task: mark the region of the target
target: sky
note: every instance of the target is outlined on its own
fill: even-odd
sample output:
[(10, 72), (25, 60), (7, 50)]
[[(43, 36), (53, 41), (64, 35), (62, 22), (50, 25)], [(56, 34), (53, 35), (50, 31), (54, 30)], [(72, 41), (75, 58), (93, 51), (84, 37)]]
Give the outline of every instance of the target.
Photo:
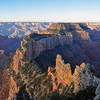
[(11, 22), (15, 21), (34, 22), (100, 22), (100, 0), (0, 0), (0, 22)]

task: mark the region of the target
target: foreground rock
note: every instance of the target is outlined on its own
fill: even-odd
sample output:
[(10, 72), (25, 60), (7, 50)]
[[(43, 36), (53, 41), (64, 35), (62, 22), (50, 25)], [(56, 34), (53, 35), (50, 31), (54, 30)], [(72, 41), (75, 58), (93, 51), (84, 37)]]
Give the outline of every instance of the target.
[[(5, 83), (9, 83), (8, 85), (3, 83), (2, 84), (2, 88), (5, 90), (0, 92), (1, 93), (6, 94), (6, 93), (8, 94), (4, 96), (2, 100), (12, 100), (14, 97), (14, 100), (18, 100), (22, 98), (24, 100), (24, 98), (29, 98), (25, 100), (29, 100), (48, 100), (49, 96), (55, 91), (58, 91), (59, 94), (70, 94), (75, 93), (76, 95), (79, 91), (83, 90), (89, 86), (97, 87), (96, 91), (96, 95), (98, 96), (94, 97), (97, 98), (99, 95), (99, 85), (100, 79), (95, 76), (94, 75), (94, 67), (89, 64), (82, 63), (80, 66), (76, 66), (73, 73), (72, 74), (72, 70), (70, 64), (65, 64), (64, 61), (60, 55), (57, 55), (56, 62), (56, 66), (52, 68), (53, 67), (49, 67), (48, 69), (48, 73), (40, 73), (42, 72), (38, 69), (38, 65), (35, 61), (31, 63), (27, 61), (23, 61), (22, 58), (24, 57), (18, 54), (21, 54), (17, 52), (19, 59), (17, 59), (20, 66), (15, 66), (15, 69), (14, 66), (8, 69), (7, 68), (6, 75), (3, 75), (7, 77), (4, 79), (8, 82)], [(6, 86), (9, 86), (6, 91), (5, 85)], [(17, 65), (19, 64), (13, 63)], [(17, 57), (17, 54), (16, 56), (13, 57)], [(6, 80), (8, 79), (9, 81)], [(16, 69), (17, 67), (17, 71)], [(97, 99), (93, 99), (95, 100)], [(6, 92), (7, 91), (9, 92)]]

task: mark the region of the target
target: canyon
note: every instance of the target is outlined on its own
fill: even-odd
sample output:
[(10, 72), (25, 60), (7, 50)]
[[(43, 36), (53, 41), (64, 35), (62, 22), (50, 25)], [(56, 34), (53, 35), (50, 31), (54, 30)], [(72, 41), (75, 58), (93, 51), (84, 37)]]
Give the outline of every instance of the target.
[(12, 52), (16, 52), (14, 51), (18, 50), (16, 49), (20, 47), (21, 40), (26, 36), (34, 32), (39, 33), (44, 30), (48, 29), (50, 24), (52, 23), (40, 22), (42, 23), (36, 22), (38, 23), (34, 22), (0, 22), (0, 50), (4, 50), (7, 55)]
[[(100, 84), (100, 73), (99, 75), (100, 69), (100, 52), (99, 54), (100, 48), (100, 44), (97, 38), (95, 38), (95, 31), (97, 30), (91, 30), (91, 28), (85, 23), (54, 23), (50, 25), (49, 29), (43, 31), (39, 34), (34, 33), (26, 36), (21, 42), (20, 46), (16, 51), (11, 57), (10, 65), (6, 68), (1, 71), (0, 92), (0, 100), (52, 100), (51, 95), (56, 91), (59, 95), (63, 95), (70, 98), (70, 94), (75, 98), (70, 100), (87, 100), (89, 99), (92, 100), (97, 100), (100, 96), (100, 92), (99, 88)], [(84, 98), (86, 99), (81, 99), (81, 95), (80, 97), (78, 97), (78, 93), (88, 87), (89, 87), (89, 89), (93, 88), (93, 94), (90, 98), (88, 95)], [(0, 52), (3, 53), (3, 51)], [(61, 99), (64, 100), (66, 99)]]

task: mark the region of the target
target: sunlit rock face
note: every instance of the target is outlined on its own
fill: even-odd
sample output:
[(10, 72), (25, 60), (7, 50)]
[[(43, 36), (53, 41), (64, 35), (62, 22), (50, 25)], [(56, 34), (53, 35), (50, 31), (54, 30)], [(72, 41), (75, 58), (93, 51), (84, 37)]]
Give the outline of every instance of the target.
[(17, 75), (18, 73), (18, 69), (20, 63), (22, 66), (22, 61), (21, 61), (23, 57), (23, 54), (19, 51), (21, 50), (17, 50), (15, 56), (14, 54), (13, 61), (11, 67), (15, 72)]
[(14, 98), (14, 94), (15, 94), (19, 91), (19, 87), (17, 85), (16, 80), (15, 82), (14, 77), (10, 76), (12, 77), (9, 77), (9, 73), (8, 70), (4, 70), (0, 73), (2, 73), (0, 81), (0, 100), (12, 100)]
[[(58, 84), (61, 84), (62, 82), (64, 88), (65, 87), (70, 87), (71, 85), (75, 86), (73, 88), (73, 93), (74, 93), (78, 94), (76, 93), (80, 91), (81, 90), (85, 90), (83, 89), (89, 86), (93, 86), (96, 87), (96, 91), (95, 92), (96, 96), (95, 96), (94, 100), (98, 100), (99, 97), (100, 99), (100, 78), (97, 77), (93, 74), (95, 70), (94, 67), (89, 64), (83, 63), (79, 66), (76, 66), (74, 70), (74, 72), (73, 74), (71, 68), (70, 64), (65, 64), (64, 61), (60, 55), (57, 55), (56, 62), (56, 67), (54, 69), (49, 67), (48, 70), (48, 75), (52, 77), (53, 87), (54, 90), (57, 90), (58, 85), (59, 86)], [(55, 78), (57, 80), (55, 83)], [(59, 83), (57, 84), (56, 83), (57, 81)], [(55, 69), (55, 73), (54, 75), (54, 71)]]
[[(72, 73), (72, 70), (70, 64), (65, 64), (60, 55), (57, 55), (56, 61), (56, 65), (55, 70), (56, 68), (57, 77), (64, 85), (68, 85), (69, 86), (72, 82), (74, 85), (74, 92), (77, 92), (87, 87), (88, 86), (95, 86), (99, 83), (98, 80), (94, 79), (94, 77), (91, 71), (91, 69), (94, 69), (94, 67), (89, 64), (82, 63), (80, 66), (76, 66), (74, 70), (74, 73)], [(99, 80), (100, 82), (100, 79)]]
[(72, 81), (72, 72), (70, 64), (64, 64), (64, 62), (59, 54), (58, 56), (57, 54), (56, 63), (56, 68), (57, 76), (61, 81), (62, 79), (63, 84), (65, 84), (69, 85)]

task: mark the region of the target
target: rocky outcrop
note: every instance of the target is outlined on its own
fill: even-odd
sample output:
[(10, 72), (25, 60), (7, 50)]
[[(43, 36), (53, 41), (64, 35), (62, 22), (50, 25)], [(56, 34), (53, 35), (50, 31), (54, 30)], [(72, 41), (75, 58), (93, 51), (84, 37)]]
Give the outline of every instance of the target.
[(9, 92), (8, 96), (9, 94), (8, 100), (12, 100), (13, 99), (15, 94), (18, 93), (19, 89), (19, 87), (18, 87), (16, 82), (13, 77), (10, 77), (10, 87), (8, 88), (10, 88)]
[[(10, 73), (15, 73), (15, 75), (17, 75), (19, 71), (18, 68), (19, 68), (19, 64), (20, 66), (23, 65), (22, 60), (23, 56), (21, 52), (19, 51), (21, 50), (17, 50), (15, 55), (14, 56), (12, 60), (12, 62), (10, 62), (11, 60), (9, 56), (8, 57), (9, 59), (8, 60), (10, 63), (9, 62), (8, 65), (5, 66), (9, 66), (5, 68), (4, 66), (2, 71), (1, 69), (0, 78), (0, 100), (12, 100), (13, 99), (15, 94), (19, 91), (19, 88), (15, 79), (14, 75), (10, 76)], [(3, 57), (7, 56), (5, 54), (2, 58), (6, 63), (5, 64), (7, 63), (6, 61), (6, 59), (5, 61)], [(11, 69), (11, 70), (8, 69), (12, 68)]]
[(64, 64), (64, 62), (59, 54), (58, 56), (57, 54), (56, 63), (56, 70), (57, 76), (61, 81), (62, 79), (62, 83), (66, 85), (67, 83), (67, 85), (71, 84), (72, 80), (73, 80), (72, 77), (72, 72), (70, 64)]
[(93, 86), (94, 84), (94, 76), (93, 76), (91, 71), (90, 68), (93, 69), (91, 68), (93, 67), (88, 64), (83, 64), (85, 63), (81, 64), (80, 66), (76, 66), (73, 76), (74, 86), (74, 92), (76, 92), (85, 88), (88, 86)]
[(7, 99), (9, 96), (10, 84), (10, 80), (8, 76), (8, 71), (7, 70), (3, 70), (1, 73), (0, 78), (0, 100), (7, 100)]
[(13, 76), (9, 77), (9, 71), (6, 69), (2, 71), (2, 74), (0, 80), (0, 100), (12, 100), (13, 99), (15, 94), (19, 91), (19, 88), (16, 81), (15, 82), (14, 76), (12, 77)]
[[(99, 83), (100, 79), (95, 77), (93, 74), (94, 67), (89, 64), (82, 63), (80, 66), (76, 66), (75, 70), (74, 68), (74, 72), (72, 75), (72, 72), (70, 64), (64, 64), (64, 62), (61, 57), (60, 55), (57, 55), (56, 61), (56, 65), (55, 70), (56, 68), (56, 74), (57, 74), (56, 76), (60, 82), (66, 86), (66, 85), (70, 85), (72, 82), (74, 85), (74, 91), (72, 92), (76, 92), (75, 93), (81, 90), (82, 90), (88, 86), (93, 86), (97, 87), (97, 86)], [(98, 94), (99, 86), (96, 91), (96, 94)]]
[(17, 50), (16, 53), (16, 55), (14, 55), (13, 60), (11, 67), (15, 72), (17, 75), (18, 73), (18, 69), (19, 65), (22, 66), (23, 61), (22, 63), (23, 54), (19, 51), (21, 50)]

